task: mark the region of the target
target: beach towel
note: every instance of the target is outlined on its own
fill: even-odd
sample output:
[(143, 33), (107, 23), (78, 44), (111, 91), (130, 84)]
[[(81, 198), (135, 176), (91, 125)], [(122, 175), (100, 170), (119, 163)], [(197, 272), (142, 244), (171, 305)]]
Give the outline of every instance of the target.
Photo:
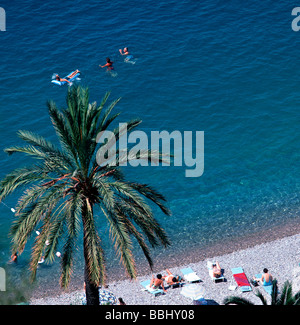
[(233, 274), (233, 276), (237, 284), (242, 292), (252, 291), (252, 289), (246, 275), (241, 267), (237, 267), (239, 268), (232, 268), (231, 270)]
[(181, 269), (182, 274), (183, 272), (184, 278), (187, 282), (196, 282), (201, 281), (201, 280), (197, 274), (190, 268), (183, 268), (185, 269)]
[(155, 296), (161, 294), (163, 294), (164, 293), (162, 289), (154, 289), (150, 287), (151, 280), (150, 282), (150, 280), (146, 280), (141, 282), (140, 283), (147, 291)]
[[(270, 295), (272, 295), (273, 286), (272, 284), (270, 285), (262, 285), (263, 289)], [(263, 274), (257, 274), (256, 273), (255, 278), (261, 279), (262, 275)]]

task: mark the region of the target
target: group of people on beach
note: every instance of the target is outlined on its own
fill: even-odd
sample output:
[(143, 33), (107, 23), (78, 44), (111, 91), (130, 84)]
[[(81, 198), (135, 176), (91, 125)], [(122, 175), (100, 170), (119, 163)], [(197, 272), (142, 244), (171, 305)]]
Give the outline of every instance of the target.
[[(181, 283), (182, 282), (182, 278), (178, 275), (173, 275), (170, 271), (169, 269), (166, 270), (168, 274), (164, 276), (161, 274), (157, 274), (155, 278), (153, 274), (150, 283), (150, 287), (153, 289), (157, 289), (161, 287), (165, 293), (167, 291), (166, 290), (164, 286), (164, 281), (166, 281), (168, 285), (172, 285)], [(222, 276), (222, 271), (219, 262), (217, 262), (212, 264), (212, 273), (215, 278), (218, 278)]]
[[(153, 274), (150, 283), (150, 288), (155, 289), (157, 289), (162, 288), (165, 293), (167, 291), (164, 286), (164, 281), (166, 281), (168, 285), (170, 285), (179, 284), (182, 280), (181, 276), (175, 275), (175, 276), (171, 273), (169, 269), (165, 270), (167, 271), (168, 275), (163, 276), (162, 274), (157, 274), (155, 278)], [(267, 268), (264, 268), (263, 271), (261, 278), (259, 278), (253, 277), (254, 281), (256, 281), (260, 283), (264, 286), (272, 285), (273, 278), (271, 274), (269, 272)], [(218, 261), (215, 261), (217, 262), (212, 264), (212, 276), (216, 279), (221, 277), (222, 275), (222, 270)]]
[(179, 284), (182, 280), (182, 279), (179, 275), (175, 275), (175, 276), (171, 273), (169, 269), (165, 270), (167, 271), (168, 275), (163, 276), (162, 274), (157, 274), (155, 278), (153, 274), (152, 277), (150, 284), (150, 287), (153, 289), (157, 289), (161, 287), (165, 293), (166, 291), (166, 290), (164, 286), (164, 281), (166, 281), (168, 285), (170, 285)]

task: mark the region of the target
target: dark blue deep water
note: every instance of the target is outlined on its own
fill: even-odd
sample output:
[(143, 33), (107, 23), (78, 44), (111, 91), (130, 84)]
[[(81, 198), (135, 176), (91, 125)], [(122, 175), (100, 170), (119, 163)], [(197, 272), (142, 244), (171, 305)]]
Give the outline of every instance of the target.
[[(54, 141), (55, 137), (46, 108), (46, 101), (52, 99), (61, 107), (65, 105), (67, 86), (59, 87), (50, 83), (53, 72), (63, 76), (78, 68), (82, 73), (81, 84), (90, 88), (90, 101), (100, 101), (106, 91), (111, 91), (110, 100), (122, 97), (114, 111), (122, 111), (119, 123), (139, 116), (143, 121), (138, 130), (146, 131), (205, 131), (205, 163), (203, 176), (196, 178), (185, 178), (185, 166), (126, 168), (128, 179), (150, 184), (165, 195), (173, 215), (170, 219), (153, 207), (157, 217), (171, 238), (173, 245), (171, 249), (153, 251), (157, 267), (179, 264), (191, 255), (197, 258), (214, 248), (212, 253), (217, 255), (229, 247), (236, 249), (236, 243), (253, 238), (257, 241), (263, 241), (280, 235), (281, 230), (287, 233), (295, 231), (299, 216), (299, 172), (300, 68), (299, 62), (300, 34), (291, 29), (293, 3), (289, 1), (274, 2), (270, 1), (146, 1), (128, 0), (104, 1), (17, 1), (0, 3), (6, 12), (6, 32), (0, 32), (1, 49), (0, 54), (0, 129), (1, 133), (0, 152), (0, 178), (13, 169), (31, 162), (18, 155), (9, 157), (2, 151), (6, 147), (21, 143), (15, 133), (20, 129), (34, 131)], [(8, 232), (14, 215), (4, 204), (0, 204), (0, 263), (5, 264), (10, 256)], [(40, 267), (39, 277), (50, 286), (58, 287), (59, 261), (50, 266)], [(111, 253), (110, 244), (104, 239), (110, 273), (115, 275), (120, 266)], [(136, 64), (125, 63), (117, 50), (127, 45), (136, 59)], [(104, 64), (107, 56), (113, 60), (117, 76), (112, 76), (98, 66)], [(82, 262), (80, 241), (77, 261), (78, 283), (82, 284), (81, 270)], [(3, 202), (10, 207), (15, 206), (21, 192), (16, 192)], [(25, 267), (28, 262), (30, 250), (28, 245), (17, 267)], [(147, 264), (137, 248), (137, 261), (142, 271)], [(107, 238), (110, 229), (105, 225), (99, 225), (100, 236)]]

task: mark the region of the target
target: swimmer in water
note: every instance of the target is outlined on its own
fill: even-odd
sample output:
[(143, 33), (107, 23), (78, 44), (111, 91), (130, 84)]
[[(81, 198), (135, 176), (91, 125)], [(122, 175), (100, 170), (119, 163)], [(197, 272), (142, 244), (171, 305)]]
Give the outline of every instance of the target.
[(125, 55), (126, 56), (125, 61), (130, 61), (128, 60), (133, 59), (133, 55), (130, 54), (128, 48), (129, 47), (125, 47), (122, 51), (122, 49), (119, 49), (119, 51), (121, 55)]
[(122, 51), (122, 49), (119, 49), (120, 54), (122, 55), (126, 55), (126, 56), (130, 54), (128, 48), (129, 47), (125, 47)]
[(113, 62), (109, 59), (111, 58), (106, 58), (106, 62), (108, 62), (104, 65), (103, 66), (99, 65), (101, 68), (107, 67), (107, 70), (113, 70), (114, 69), (112, 65), (113, 65)]

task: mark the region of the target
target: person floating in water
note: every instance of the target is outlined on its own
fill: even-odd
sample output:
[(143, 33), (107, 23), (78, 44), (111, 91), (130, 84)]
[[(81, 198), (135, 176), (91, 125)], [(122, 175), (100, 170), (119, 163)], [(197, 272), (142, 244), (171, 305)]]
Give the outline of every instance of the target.
[(71, 82), (67, 79), (70, 79), (74, 77), (77, 73), (79, 73), (81, 72), (77, 69), (65, 78), (60, 78), (58, 74), (57, 73), (55, 78), (57, 81), (64, 82), (64, 81), (69, 83)]
[(55, 80), (62, 82), (68, 82), (70, 85), (70, 81), (64, 78), (59, 77), (58, 73), (55, 77)]
[(107, 67), (107, 70), (114, 70), (113, 63), (114, 62), (109, 59), (111, 58), (106, 58), (106, 62), (108, 62), (104, 65), (103, 66), (99, 65), (101, 68)]
[(125, 55), (126, 56), (125, 61), (127, 61), (131, 59), (133, 59), (133, 55), (130, 54), (128, 48), (129, 47), (125, 47), (122, 51), (122, 49), (119, 49), (119, 51), (121, 55)]

